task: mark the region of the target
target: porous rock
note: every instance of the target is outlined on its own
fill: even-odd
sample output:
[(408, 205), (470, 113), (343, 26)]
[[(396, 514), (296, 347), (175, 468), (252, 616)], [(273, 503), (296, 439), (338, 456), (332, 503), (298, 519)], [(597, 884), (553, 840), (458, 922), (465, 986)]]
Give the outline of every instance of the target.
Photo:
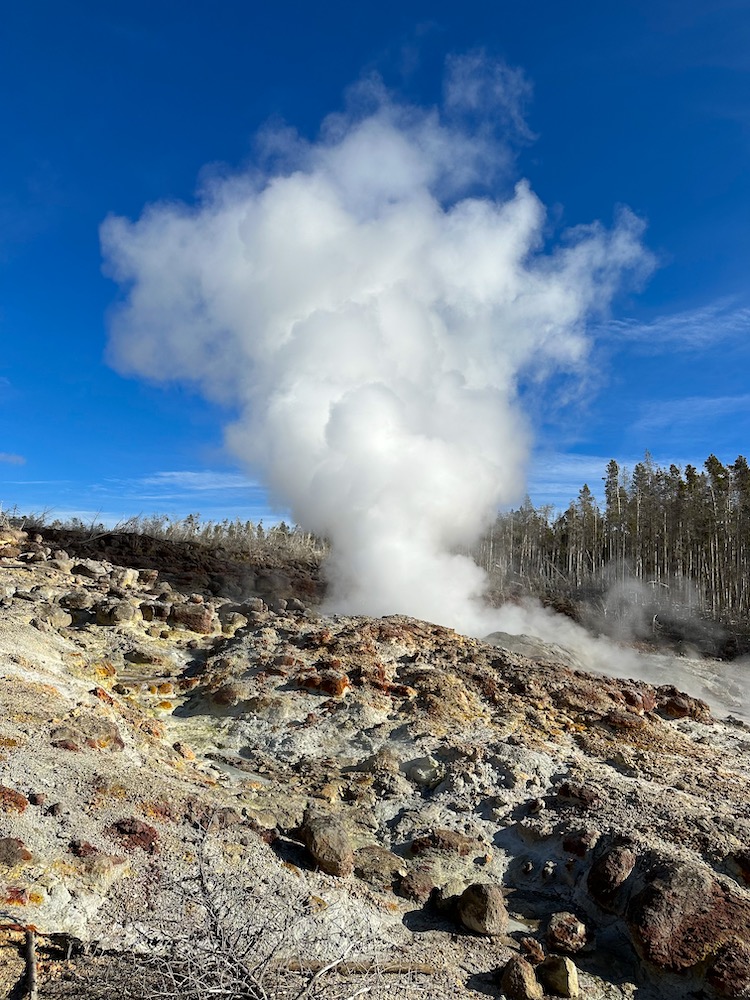
[(721, 884), (706, 870), (690, 863), (666, 862), (648, 874), (648, 882), (631, 900), (627, 908), (626, 919), (636, 948), (645, 959), (662, 968), (675, 972), (693, 968), (707, 960), (718, 957), (726, 943), (737, 940), (747, 947), (750, 943), (750, 901)]
[(553, 914), (550, 919), (547, 931), (547, 944), (551, 949), (568, 953), (575, 953), (584, 948), (588, 940), (586, 925), (576, 917), (573, 913), (562, 911)]

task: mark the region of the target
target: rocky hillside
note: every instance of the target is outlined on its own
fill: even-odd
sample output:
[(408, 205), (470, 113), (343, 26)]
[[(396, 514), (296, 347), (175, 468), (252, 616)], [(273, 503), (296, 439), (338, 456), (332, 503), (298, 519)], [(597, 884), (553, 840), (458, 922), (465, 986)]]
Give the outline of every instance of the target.
[(564, 651), (523, 640), (524, 656), (502, 634), (481, 642), (414, 619), (323, 616), (314, 609), (318, 586), (310, 567), (216, 565), (213, 556), (145, 540), (98, 545), (4, 529), (0, 542), (0, 995), (54, 997), (332, 997), (415, 998), (580, 996), (596, 1000), (750, 996), (750, 728), (713, 718), (707, 705), (671, 687), (611, 679), (577, 670)]

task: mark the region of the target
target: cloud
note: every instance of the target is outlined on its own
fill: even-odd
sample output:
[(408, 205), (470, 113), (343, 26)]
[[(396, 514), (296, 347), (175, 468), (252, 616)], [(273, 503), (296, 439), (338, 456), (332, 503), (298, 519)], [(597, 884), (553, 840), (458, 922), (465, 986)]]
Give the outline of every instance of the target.
[(20, 455), (11, 453), (0, 452), (0, 462), (15, 465), (22, 465), (26, 463), (26, 458)]
[(736, 300), (725, 298), (709, 305), (660, 317), (645, 323), (631, 319), (610, 321), (606, 330), (615, 340), (625, 340), (638, 346), (650, 353), (680, 350), (690, 352), (701, 351), (727, 340), (745, 338), (750, 334), (750, 307), (738, 304)]
[(643, 414), (632, 426), (633, 431), (658, 431), (666, 428), (683, 431), (693, 428), (699, 430), (701, 437), (710, 436), (712, 432), (711, 422), (741, 415), (750, 419), (750, 393), (730, 396), (710, 397), (693, 396), (674, 400), (659, 401), (648, 404)]
[(606, 467), (612, 456), (602, 456), (582, 454), (568, 454), (556, 452), (536, 453), (532, 458), (529, 473), (528, 488), (535, 505), (549, 503), (556, 507), (567, 507), (571, 500), (574, 500), (585, 482), (597, 498), (603, 497), (602, 479), (606, 472)]
[[(333, 540), (332, 599), (339, 609), (376, 614), (403, 612), (476, 631), (484, 577), (478, 566), (454, 552), (475, 539), (503, 504), (521, 498), (530, 434), (517, 387), (531, 374), (580, 369), (589, 347), (587, 324), (603, 315), (625, 279), (648, 271), (653, 262), (642, 246), (643, 223), (624, 209), (610, 230), (598, 223), (575, 228), (556, 247), (548, 244), (544, 208), (526, 180), (510, 177), (525, 85), (519, 71), (474, 54), (450, 63), (443, 108), (420, 108), (397, 101), (372, 77), (354, 90), (344, 111), (325, 119), (317, 141), (301, 144), (285, 129), (276, 147), (284, 152), (239, 176), (212, 178), (194, 204), (152, 204), (136, 222), (112, 217), (101, 228), (106, 267), (124, 289), (123, 304), (112, 316), (110, 357), (119, 370), (152, 379), (191, 381), (240, 414), (226, 433), (227, 444), (249, 470), (262, 470), (272, 495), (284, 502), (300, 525)], [(487, 178), (497, 181), (497, 165), (506, 172), (492, 192)]]
[(166, 488), (192, 492), (234, 490), (250, 490), (258, 487), (258, 483), (239, 473), (223, 473), (207, 470), (203, 471), (170, 471), (158, 472), (148, 476), (140, 478), (136, 482), (143, 485), (162, 486)]
[(507, 140), (509, 132), (526, 141), (535, 138), (525, 120), (526, 109), (532, 97), (533, 86), (521, 68), (510, 66), (504, 62), (490, 59), (484, 49), (477, 49), (465, 54), (449, 56), (446, 62), (447, 71), (444, 86), (444, 97), (446, 109), (451, 112), (473, 115), (486, 125), (504, 128)]

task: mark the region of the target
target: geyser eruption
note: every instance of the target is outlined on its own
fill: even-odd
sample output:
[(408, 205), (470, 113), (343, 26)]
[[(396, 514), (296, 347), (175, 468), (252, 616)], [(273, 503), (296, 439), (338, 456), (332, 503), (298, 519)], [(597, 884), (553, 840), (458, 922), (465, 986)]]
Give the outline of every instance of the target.
[[(273, 166), (208, 181), (194, 206), (170, 203), (149, 206), (137, 222), (110, 217), (101, 230), (108, 270), (127, 292), (111, 323), (112, 357), (119, 369), (155, 379), (191, 380), (239, 414), (227, 431), (227, 444), (243, 462), (263, 475), (274, 496), (288, 505), (299, 524), (332, 540), (331, 605), (338, 610), (376, 615), (403, 612), (479, 634), (504, 625), (482, 610), (483, 572), (455, 551), (474, 542), (501, 505), (521, 496), (530, 435), (517, 398), (523, 380), (582, 365), (587, 351), (586, 321), (606, 309), (625, 272), (647, 271), (650, 261), (640, 242), (642, 223), (624, 210), (611, 230), (595, 224), (569, 231), (554, 249), (545, 248), (545, 210), (526, 181), (509, 184), (512, 133), (524, 130), (518, 102), (525, 91), (519, 74), (474, 56), (453, 60), (443, 109), (421, 109), (397, 103), (373, 82), (357, 90), (357, 109), (327, 119), (316, 142), (304, 143), (283, 130), (264, 136)], [(491, 122), (502, 121), (506, 135), (498, 135)]]

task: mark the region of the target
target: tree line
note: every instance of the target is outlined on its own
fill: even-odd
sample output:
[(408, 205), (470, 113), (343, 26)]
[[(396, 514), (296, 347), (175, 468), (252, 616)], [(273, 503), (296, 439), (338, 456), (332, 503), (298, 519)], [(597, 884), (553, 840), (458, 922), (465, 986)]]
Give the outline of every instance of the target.
[(645, 598), (708, 613), (720, 621), (750, 620), (750, 467), (742, 455), (726, 466), (712, 453), (700, 470), (691, 465), (662, 467), (648, 454), (629, 471), (612, 459), (604, 471), (604, 507), (603, 511), (587, 483), (562, 514), (547, 506), (535, 507), (527, 497), (519, 509), (500, 514), (473, 554), (487, 571), (498, 594), (529, 592), (549, 596), (563, 594), (583, 596), (611, 590), (614, 586), (640, 588)]

